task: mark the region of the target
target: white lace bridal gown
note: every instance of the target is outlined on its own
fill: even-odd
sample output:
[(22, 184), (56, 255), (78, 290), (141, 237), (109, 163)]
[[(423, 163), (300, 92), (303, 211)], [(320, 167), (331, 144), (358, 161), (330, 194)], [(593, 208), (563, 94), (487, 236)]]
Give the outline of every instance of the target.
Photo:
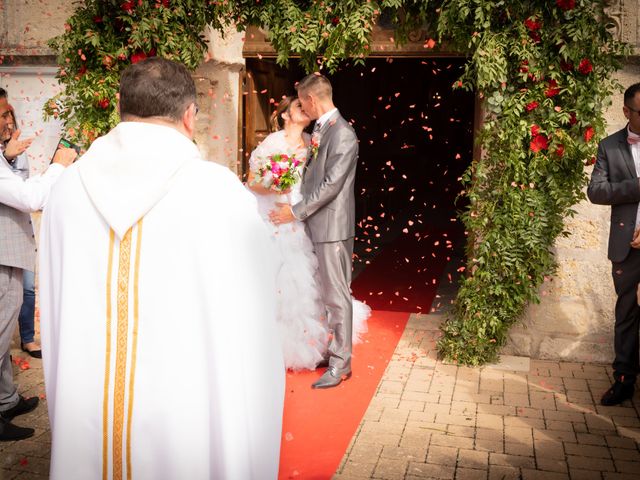
[[(321, 300), (317, 275), (318, 262), (313, 249), (313, 245), (305, 230), (304, 224), (298, 221), (278, 226), (273, 225), (269, 220), (269, 212), (276, 208), (275, 202), (288, 202), (294, 204), (301, 200), (299, 181), (288, 195), (270, 194), (266, 195), (256, 194), (260, 214), (265, 221), (281, 257), (281, 266), (277, 275), (278, 299), (278, 319), (286, 367), (291, 370), (314, 369), (326, 351), (328, 339), (328, 328), (324, 310)], [(282, 153), (295, 156), (298, 160), (306, 159), (307, 148), (292, 149), (287, 143), (282, 129), (269, 135), (253, 152), (250, 159), (250, 168), (255, 173), (271, 154)], [(360, 342), (362, 334), (367, 331), (366, 321), (372, 311), (367, 305), (354, 299), (353, 304), (353, 344)], [(305, 134), (305, 143), (309, 143), (309, 136)], [(299, 168), (302, 173), (303, 164)]]

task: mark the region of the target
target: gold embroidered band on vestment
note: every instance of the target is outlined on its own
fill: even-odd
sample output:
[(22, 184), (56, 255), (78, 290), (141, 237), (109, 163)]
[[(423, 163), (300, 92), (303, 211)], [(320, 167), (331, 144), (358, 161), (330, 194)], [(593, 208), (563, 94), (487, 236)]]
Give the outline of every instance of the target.
[[(103, 412), (103, 480), (108, 480), (110, 462), (112, 467), (110, 476), (115, 480), (123, 480), (123, 457), (125, 414), (125, 402), (127, 402), (126, 415), (126, 479), (132, 480), (131, 441), (131, 426), (132, 422), (139, 313), (138, 289), (142, 225), (142, 218), (136, 225), (136, 245), (133, 266), (133, 330), (129, 336), (129, 307), (130, 283), (132, 263), (131, 258), (133, 228), (129, 229), (119, 243), (116, 291), (115, 295), (117, 318), (116, 324), (112, 321), (113, 311), (113, 261), (115, 249), (114, 232), (110, 231), (108, 268), (107, 279), (107, 301), (106, 308), (107, 318)], [(109, 409), (111, 388), (113, 389), (112, 400), (112, 425), (109, 424)], [(115, 335), (115, 361), (113, 366), (111, 361), (112, 339)], [(111, 426), (112, 456), (109, 463), (109, 434)], [(111, 371), (113, 367), (113, 386), (110, 385)], [(127, 375), (129, 380), (127, 397), (126, 392)], [(131, 349), (131, 356), (129, 362), (129, 349)]]

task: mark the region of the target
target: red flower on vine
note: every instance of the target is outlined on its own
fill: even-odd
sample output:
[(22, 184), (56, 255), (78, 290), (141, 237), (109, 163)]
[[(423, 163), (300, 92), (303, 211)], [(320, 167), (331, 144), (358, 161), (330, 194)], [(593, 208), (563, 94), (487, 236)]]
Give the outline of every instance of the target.
[(529, 71), (528, 62), (529, 61), (525, 60), (521, 63), (520, 69), (519, 67), (519, 72), (524, 73), (530, 72)]
[(84, 75), (87, 71), (87, 69), (86, 65), (82, 65), (80, 69), (78, 71), (78, 75), (80, 76)]
[(535, 109), (539, 106), (539, 103), (535, 101), (532, 101), (526, 105), (526, 110), (529, 112)]
[(526, 27), (530, 32), (534, 32), (540, 30), (542, 26), (542, 22), (537, 20), (535, 17), (528, 17), (524, 22), (524, 23)]
[(154, 47), (148, 52), (138, 51), (131, 56), (131, 63), (134, 64), (139, 62), (149, 57), (152, 57), (156, 55), (156, 51)]
[(587, 126), (584, 132), (584, 138), (585, 142), (590, 142), (593, 137), (595, 133), (594, 128), (591, 126)]
[(121, 7), (125, 12), (130, 13), (134, 10), (135, 6), (135, 2), (131, 0), (128, 0), (121, 4)]
[(577, 117), (575, 112), (571, 112), (570, 115), (569, 124), (571, 125), (575, 125), (577, 122)]
[(552, 79), (548, 81), (548, 87), (546, 91), (545, 92), (545, 96), (548, 98), (554, 97), (560, 93), (560, 88), (559, 88), (556, 80)]
[(109, 107), (110, 103), (109, 99), (103, 98), (99, 100), (98, 105), (99, 107), (103, 109), (107, 109)]
[(540, 127), (536, 124), (535, 124), (531, 126), (531, 135), (534, 136), (534, 137), (539, 135), (540, 133)]
[(556, 5), (561, 9), (565, 11), (571, 10), (575, 8), (576, 3), (575, 0), (556, 0)]
[(583, 58), (580, 62), (578, 69), (579, 72), (584, 75), (587, 75), (592, 72), (593, 68), (593, 66), (589, 59), (585, 58)]
[(335, 26), (337, 26), (340, 22), (340, 18), (338, 17), (333, 17), (331, 21), (331, 23)]
[(103, 19), (102, 16), (94, 16), (93, 18), (93, 22), (96, 24), (101, 24), (103, 23)]
[(534, 137), (530, 143), (530, 150), (536, 153), (540, 152), (542, 150), (546, 150), (549, 146), (549, 139), (546, 135), (539, 134)]
[(561, 61), (560, 63), (560, 67), (562, 71), (566, 72), (571, 71), (575, 68), (574, 67), (573, 63), (564, 61)]
[(554, 152), (556, 156), (560, 157), (561, 158), (564, 154), (565, 148), (563, 144), (558, 144)]

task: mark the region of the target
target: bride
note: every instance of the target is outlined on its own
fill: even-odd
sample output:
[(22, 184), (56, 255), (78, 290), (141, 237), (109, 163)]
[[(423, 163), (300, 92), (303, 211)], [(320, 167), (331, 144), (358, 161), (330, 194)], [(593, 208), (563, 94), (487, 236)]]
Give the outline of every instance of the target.
[[(302, 163), (297, 166), (301, 177), (311, 136), (303, 131), (311, 121), (302, 110), (299, 100), (293, 97), (285, 97), (280, 102), (271, 119), (272, 132), (252, 153), (250, 159), (250, 169), (247, 186), (257, 196), (259, 212), (269, 229), (282, 261), (277, 277), (278, 305), (278, 319), (286, 368), (291, 370), (314, 369), (323, 360), (327, 350), (329, 335), (324, 306), (321, 301), (317, 273), (318, 265), (311, 240), (306, 233), (304, 223), (297, 221), (276, 226), (269, 221), (269, 212), (275, 208), (277, 202), (295, 203), (301, 200), (300, 181), (283, 193), (266, 187), (258, 181), (257, 171), (266, 164), (271, 155), (282, 154), (293, 156)], [(359, 343), (361, 334), (367, 331), (366, 321), (370, 314), (370, 308), (365, 304), (353, 299), (353, 343)]]

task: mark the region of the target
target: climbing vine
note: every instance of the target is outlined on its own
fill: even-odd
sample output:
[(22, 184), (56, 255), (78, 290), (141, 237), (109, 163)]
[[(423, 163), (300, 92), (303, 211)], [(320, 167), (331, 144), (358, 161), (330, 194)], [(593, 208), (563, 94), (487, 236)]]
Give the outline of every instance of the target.
[(46, 105), (46, 114), (63, 119), (71, 138), (85, 145), (117, 124), (116, 95), (119, 75), (126, 66), (154, 54), (180, 61), (193, 70), (202, 62), (207, 45), (201, 33), (207, 24), (222, 31), (233, 25), (242, 30), (251, 25), (264, 28), (282, 66), (294, 55), (308, 71), (323, 69), (333, 71), (346, 59), (362, 63), (370, 50), (373, 26), (379, 21), (395, 27), (394, 41), (401, 44), (412, 30), (426, 25), (438, 34), (439, 42), (430, 41), (429, 49), (444, 42), (469, 56), (465, 72), (452, 88), (475, 91), (483, 103), (485, 120), (478, 137), (481, 157), (474, 160), (462, 179), (470, 205), (460, 214), (470, 236), (467, 246), (466, 276), (462, 279), (452, 318), (444, 324), (439, 352), (450, 360), (472, 365), (494, 360), (506, 340), (509, 327), (519, 318), (528, 302), (539, 302), (538, 290), (556, 268), (553, 252), (555, 240), (565, 233), (564, 218), (573, 214), (572, 206), (583, 198), (586, 165), (593, 162), (597, 141), (605, 132), (603, 113), (611, 95), (619, 86), (612, 77), (629, 48), (612, 37), (604, 10), (604, 1), (570, 0), (452, 0), (436, 1), (414, 0), (227, 0), (204, 2), (194, 0), (88, 0), (67, 21), (65, 33), (49, 42), (58, 54), (59, 78), (66, 90)]

